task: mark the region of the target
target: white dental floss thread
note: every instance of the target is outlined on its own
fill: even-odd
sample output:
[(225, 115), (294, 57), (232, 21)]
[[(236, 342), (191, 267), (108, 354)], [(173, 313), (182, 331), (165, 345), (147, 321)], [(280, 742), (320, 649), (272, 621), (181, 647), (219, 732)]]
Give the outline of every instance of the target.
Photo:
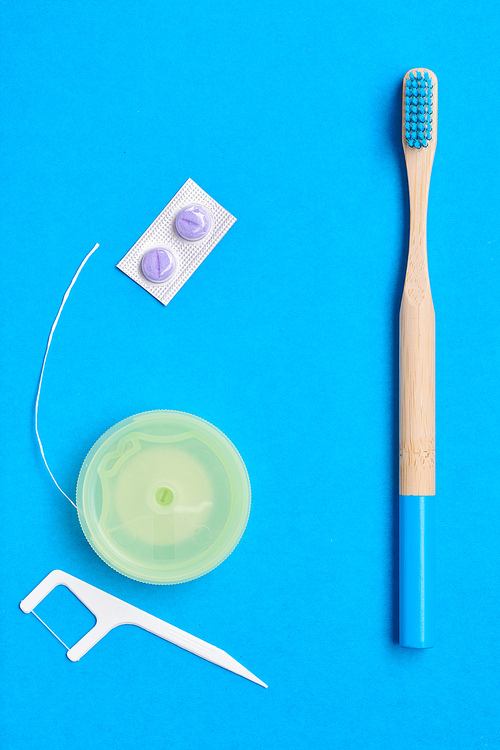
[[(51, 328), (44, 356), (39, 380), (35, 406), (35, 430), (41, 454), (46, 467), (54, 483), (59, 490), (76, 509), (76, 504), (62, 489), (56, 480), (49, 467), (47, 462), (38, 429), (38, 412), (40, 395), (46, 361), (54, 332), (59, 320), (62, 311), (72, 289), (80, 273), (92, 254), (98, 249), (99, 245), (97, 242), (81, 263), (68, 288), (65, 293), (58, 312)], [(36, 614), (35, 616), (50, 630), (50, 629)]]
[(59, 637), (44, 621), (40, 618), (34, 610), (30, 611), (47, 629), (68, 651), (70, 649), (69, 648)]

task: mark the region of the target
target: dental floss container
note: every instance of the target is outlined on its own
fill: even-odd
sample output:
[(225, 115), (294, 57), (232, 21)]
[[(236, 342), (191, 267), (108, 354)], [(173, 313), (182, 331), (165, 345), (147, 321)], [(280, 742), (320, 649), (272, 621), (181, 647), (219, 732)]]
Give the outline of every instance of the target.
[(231, 553), (243, 534), (250, 511), (250, 482), (242, 458), (232, 443), (221, 431), (201, 418), (180, 411), (159, 410), (141, 413), (127, 418), (107, 430), (92, 447), (81, 468), (77, 486), (77, 507), (79, 519), (86, 538), (96, 553), (113, 569), (137, 581), (159, 584), (181, 583), (202, 576), (217, 566)]

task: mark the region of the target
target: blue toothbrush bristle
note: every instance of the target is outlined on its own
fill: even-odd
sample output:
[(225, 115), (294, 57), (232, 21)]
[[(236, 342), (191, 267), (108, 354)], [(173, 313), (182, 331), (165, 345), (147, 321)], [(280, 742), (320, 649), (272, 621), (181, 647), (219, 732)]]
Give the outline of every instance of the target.
[(409, 147), (418, 149), (427, 147), (432, 138), (433, 84), (432, 78), (427, 71), (423, 73), (418, 69), (416, 73), (410, 72), (405, 83), (405, 134), (406, 142)]

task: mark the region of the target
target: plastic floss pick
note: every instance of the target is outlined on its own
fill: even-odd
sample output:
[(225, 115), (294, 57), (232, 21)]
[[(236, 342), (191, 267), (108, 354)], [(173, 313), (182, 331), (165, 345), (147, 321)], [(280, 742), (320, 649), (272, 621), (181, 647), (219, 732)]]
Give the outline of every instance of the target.
[[(67, 658), (75, 663), (113, 629), (121, 625), (135, 625), (200, 657), (262, 686), (268, 686), (224, 651), (168, 623), (61, 570), (53, 570), (30, 593), (20, 604), (21, 610), (26, 613), (32, 613), (57, 639), (67, 650)], [(95, 626), (70, 648), (61, 640), (37, 614), (34, 609), (58, 585), (66, 586), (92, 613), (96, 619)]]

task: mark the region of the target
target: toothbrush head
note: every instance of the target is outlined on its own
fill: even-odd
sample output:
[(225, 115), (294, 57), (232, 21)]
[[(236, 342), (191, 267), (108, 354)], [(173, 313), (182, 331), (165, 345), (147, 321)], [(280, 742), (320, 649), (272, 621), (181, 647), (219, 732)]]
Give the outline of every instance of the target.
[(403, 87), (403, 143), (410, 148), (417, 150), (428, 147), (435, 136), (436, 126), (437, 91), (436, 86), (437, 80), (432, 71), (420, 68), (411, 70), (405, 75)]

